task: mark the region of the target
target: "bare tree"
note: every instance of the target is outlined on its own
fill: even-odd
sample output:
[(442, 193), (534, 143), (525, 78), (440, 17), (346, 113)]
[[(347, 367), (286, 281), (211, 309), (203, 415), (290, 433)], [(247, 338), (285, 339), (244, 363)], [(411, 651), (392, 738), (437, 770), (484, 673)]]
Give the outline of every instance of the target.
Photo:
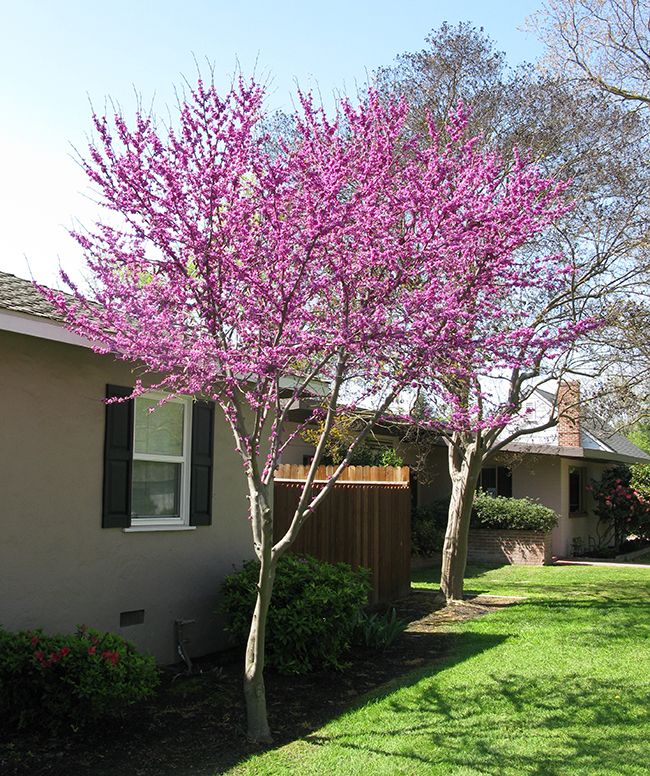
[(541, 10), (528, 19), (528, 28), (534, 31), (547, 46), (547, 52), (543, 62), (555, 74), (570, 74), (626, 101), (632, 101), (641, 106), (650, 106), (650, 6), (646, 0), (545, 0)]
[[(502, 414), (520, 412), (535, 389), (544, 382), (554, 384), (569, 377), (587, 376), (592, 380), (601, 379), (599, 393), (620, 360), (619, 344), (625, 300), (638, 293), (646, 260), (647, 193), (650, 180), (646, 163), (649, 126), (644, 112), (630, 112), (601, 90), (577, 88), (574, 82), (524, 65), (512, 71), (484, 32), (464, 23), (452, 29), (447, 24), (427, 36), (428, 49), (399, 57), (394, 65), (376, 73), (380, 90), (401, 92), (421, 112), (412, 118), (406, 129), (425, 143), (428, 136), (423, 132), (428, 116), (438, 123), (459, 99), (472, 107), (472, 132), (482, 132), (482, 143), (511, 159), (516, 149), (531, 156), (545, 173), (572, 180), (568, 193), (574, 204), (553, 226), (520, 249), (529, 260), (536, 255), (563, 254), (572, 282), (558, 290), (513, 292), (512, 307), (531, 313), (531, 327), (538, 332), (589, 319), (607, 323), (591, 330), (558, 358), (541, 348), (524, 368), (499, 371), (500, 390), (486, 396), (485, 381), (448, 380), (446, 400), (464, 407), (475, 406), (486, 427), (479, 431), (444, 430), (445, 402), (430, 396), (433, 414), (449, 445), (449, 468), (453, 491), (443, 557), (442, 591), (448, 601), (461, 599), (471, 501), (482, 466), (510, 444), (541, 428), (530, 422), (505, 428), (487, 421)], [(557, 424), (561, 407), (555, 406), (545, 427)]]

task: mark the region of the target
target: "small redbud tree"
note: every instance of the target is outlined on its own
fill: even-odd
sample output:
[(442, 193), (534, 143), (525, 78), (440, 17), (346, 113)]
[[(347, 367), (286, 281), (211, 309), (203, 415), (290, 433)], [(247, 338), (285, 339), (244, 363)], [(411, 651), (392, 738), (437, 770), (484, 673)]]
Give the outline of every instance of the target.
[[(544, 284), (558, 261), (522, 262), (515, 249), (559, 213), (561, 188), (518, 157), (507, 170), (463, 135), (465, 119), (462, 109), (450, 118), (450, 144), (427, 143), (403, 142), (402, 129), (408, 107), (399, 101), (383, 104), (371, 90), (356, 108), (344, 99), (332, 121), (303, 94), (290, 139), (269, 143), (262, 128), (264, 89), (240, 79), (224, 99), (201, 81), (181, 99), (176, 127), (158, 125), (153, 115), (138, 113), (131, 128), (122, 115), (94, 118), (96, 136), (83, 167), (113, 218), (87, 233), (73, 234), (85, 251), (95, 290), (88, 298), (73, 286), (74, 302), (50, 293), (73, 329), (97, 343), (97, 349), (143, 365), (145, 372), (164, 375), (147, 388), (137, 381), (133, 397), (154, 388), (218, 401), (230, 426), (246, 475), (254, 549), (261, 563), (256, 604), (246, 650), (245, 677), (249, 737), (269, 741), (263, 678), (265, 624), (277, 563), (378, 420), (400, 399), (402, 408), (419, 391), (442, 392), (449, 381), (470, 379), (487, 349), (505, 357), (527, 336), (524, 313), (508, 307), (512, 289)], [(273, 474), (290, 439), (283, 432), (291, 409), (318, 381), (319, 408), (309, 420), (321, 428), (313, 461), (289, 530), (273, 543)], [(347, 414), (363, 408), (346, 454), (325, 488), (314, 493), (313, 480), (342, 403)], [(464, 429), (471, 421), (464, 406), (454, 406), (447, 422)], [(507, 336), (498, 332), (507, 320)]]

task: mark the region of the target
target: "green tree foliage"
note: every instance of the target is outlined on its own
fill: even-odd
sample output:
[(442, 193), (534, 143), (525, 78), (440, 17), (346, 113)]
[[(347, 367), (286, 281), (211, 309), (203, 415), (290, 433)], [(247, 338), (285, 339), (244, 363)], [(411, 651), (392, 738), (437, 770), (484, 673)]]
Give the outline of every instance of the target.
[(426, 505), (416, 507), (412, 510), (411, 521), (411, 551), (413, 556), (420, 557), (429, 557), (441, 551), (443, 547), (449, 508), (449, 497), (434, 500)]
[[(359, 432), (360, 422), (359, 418), (352, 414), (341, 413), (335, 421), (329, 434), (321, 461), (322, 465), (333, 465), (337, 466), (345, 459)], [(374, 435), (369, 435), (361, 443), (357, 443), (349, 460), (349, 465), (356, 466), (391, 466), (395, 467), (403, 465), (403, 458), (391, 447), (385, 447), (374, 440)], [(301, 433), (302, 439), (316, 447), (322, 434), (323, 423), (305, 426)]]
[(646, 421), (639, 421), (626, 434), (627, 438), (647, 453), (650, 453), (650, 423)]

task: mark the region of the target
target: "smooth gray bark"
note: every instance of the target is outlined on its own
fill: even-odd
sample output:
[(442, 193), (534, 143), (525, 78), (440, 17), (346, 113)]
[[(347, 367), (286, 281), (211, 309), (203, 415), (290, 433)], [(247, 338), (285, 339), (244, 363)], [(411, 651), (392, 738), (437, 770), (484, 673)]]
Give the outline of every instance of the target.
[(464, 577), (467, 558), (469, 528), (474, 494), (482, 466), (482, 456), (479, 449), (480, 442), (476, 435), (455, 433), (449, 449), (449, 469), (452, 485), (452, 489), (447, 527), (442, 555), (441, 592), (449, 604), (463, 600)]

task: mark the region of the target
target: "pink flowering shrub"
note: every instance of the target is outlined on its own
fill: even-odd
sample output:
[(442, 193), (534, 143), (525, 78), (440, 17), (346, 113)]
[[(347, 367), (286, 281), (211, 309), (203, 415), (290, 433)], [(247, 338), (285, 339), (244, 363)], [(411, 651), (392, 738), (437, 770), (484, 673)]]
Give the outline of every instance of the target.
[(644, 494), (643, 489), (634, 479), (632, 469), (625, 465), (619, 465), (604, 471), (600, 481), (593, 481), (590, 489), (596, 504), (594, 512), (599, 516), (599, 546), (607, 546), (613, 543), (617, 550), (629, 536), (634, 535), (644, 538), (650, 538), (650, 497)]
[(0, 630), (0, 713), (4, 723), (20, 728), (41, 727), (55, 730), (66, 723), (78, 727), (112, 714), (119, 714), (126, 706), (154, 693), (159, 680), (157, 668), (151, 656), (140, 653), (135, 645), (114, 634), (101, 634), (80, 625), (75, 634), (46, 635), (41, 630), (12, 632)]

